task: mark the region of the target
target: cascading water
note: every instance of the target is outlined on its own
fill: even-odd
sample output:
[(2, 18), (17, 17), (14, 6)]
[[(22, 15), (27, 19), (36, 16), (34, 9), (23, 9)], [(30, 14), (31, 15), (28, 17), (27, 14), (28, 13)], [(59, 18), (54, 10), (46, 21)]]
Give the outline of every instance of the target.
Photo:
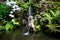
[[(28, 24), (30, 20), (29, 19), (31, 15), (31, 5), (29, 5), (29, 12), (28, 22)], [(23, 34), (25, 35), (29, 35), (29, 33), (30, 29), (29, 31), (30, 27), (28, 26), (27, 25), (28, 29), (27, 27), (28, 31), (25, 33)], [(29, 0), (29, 4), (30, 4), (31, 0)]]
[(9, 2), (9, 0), (6, 1)]
[(29, 35), (30, 28), (33, 28), (31, 29), (35, 30), (34, 20), (32, 15), (31, 12), (31, 3), (30, 5), (31, 1), (32, 0), (29, 0), (29, 5), (30, 3), (29, 8), (29, 13), (28, 22), (28, 26), (27, 27), (28, 31), (25, 33), (23, 34), (28, 35)]
[(29, 0), (29, 17), (31, 14), (31, 3), (30, 5), (31, 1), (32, 0)]
[(12, 1), (14, 0), (6, 0), (7, 2)]

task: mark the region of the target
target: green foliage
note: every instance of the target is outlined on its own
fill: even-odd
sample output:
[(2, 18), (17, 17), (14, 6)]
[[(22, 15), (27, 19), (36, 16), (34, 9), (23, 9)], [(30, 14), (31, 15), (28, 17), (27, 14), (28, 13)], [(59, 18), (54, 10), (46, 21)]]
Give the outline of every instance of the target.
[(0, 31), (2, 28), (2, 26), (0, 26)]
[[(46, 13), (44, 14), (44, 18), (48, 20), (48, 23), (44, 26), (49, 28), (48, 29), (52, 32), (54, 31), (55, 32), (58, 30), (59, 30), (58, 33), (59, 31), (60, 33), (60, 29), (58, 29), (56, 29), (60, 27), (60, 23), (59, 25), (60, 21), (60, 10), (57, 9), (57, 7), (55, 11), (55, 7), (53, 11), (53, 9), (48, 9)], [(42, 22), (42, 21), (41, 20), (41, 22)], [(43, 22), (43, 24), (44, 24), (44, 23)], [(46, 30), (47, 30), (47, 29), (46, 28)]]
[(12, 9), (13, 8), (8, 8), (5, 3), (1, 3), (0, 6), (0, 15), (4, 15), (8, 16), (10, 12)]
[(25, 2), (22, 6), (25, 11), (28, 11), (29, 5), (28, 1), (26, 4)]
[(56, 24), (49, 24), (45, 26), (49, 28), (52, 33), (54, 31), (55, 32), (59, 29), (55, 29), (59, 27), (60, 27), (60, 25)]
[(11, 22), (7, 22), (6, 27), (5, 25), (6, 31), (10, 29), (11, 31), (13, 28), (13, 24), (12, 26)]
[(9, 15), (12, 10), (12, 8), (7, 6), (6, 3), (0, 3), (0, 24), (1, 22), (0, 26), (0, 30), (4, 30), (3, 29), (7, 31), (10, 30), (14, 29), (14, 26), (15, 28), (18, 24), (19, 26), (19, 22), (16, 21), (19, 19), (14, 17), (14, 21), (12, 22), (13, 17), (12, 19)]
[[(10, 7), (8, 8), (8, 6), (6, 6), (6, 3), (0, 3), (0, 19), (1, 21), (0, 22), (1, 22), (1, 25), (0, 25), (0, 30), (2, 30), (2, 28), (5, 28), (6, 31), (11, 30), (18, 25), (22, 25), (22, 19), (23, 19), (28, 16), (26, 16), (28, 12), (28, 9), (30, 5), (31, 5), (32, 8), (32, 13), (34, 13), (33, 16), (36, 17), (37, 20), (35, 21), (35, 28), (36, 28), (36, 30), (38, 31), (38, 30), (41, 30), (41, 27), (43, 28), (43, 27), (48, 28), (48, 29), (45, 29), (52, 32), (55, 32), (57, 31), (60, 32), (60, 29), (56, 29), (60, 27), (60, 2), (53, 2), (53, 3), (51, 3), (52, 4), (50, 8), (48, 8), (48, 10), (45, 13), (42, 12), (44, 14), (40, 15), (40, 12), (39, 11), (42, 11), (40, 10), (42, 8), (42, 10), (43, 10), (42, 6), (41, 6), (44, 3), (46, 2), (46, 0), (40, 0), (42, 2), (41, 5), (38, 2), (33, 2), (34, 0), (30, 0), (30, 3), (27, 0), (24, 0), (28, 2), (24, 2), (23, 0), (15, 0), (17, 2), (17, 5), (19, 5), (21, 8), (20, 14), (19, 13), (17, 18), (13, 18), (14, 20), (13, 22), (11, 21), (12, 19), (11, 17), (9, 17), (10, 12), (13, 9)], [(36, 0), (35, 0), (36, 1)], [(45, 4), (44, 4), (45, 5)], [(47, 4), (48, 5), (48, 4)], [(49, 30), (48, 30), (49, 29)]]
[(16, 21), (17, 19), (15, 17), (13, 24), (14, 25), (20, 25), (18, 21)]
[(41, 2), (46, 2), (46, 0), (41, 0)]
[[(46, 10), (48, 11), (44, 12), (46, 13), (41, 12), (44, 14), (40, 15), (38, 13), (39, 16), (35, 16), (37, 19), (37, 21), (35, 21), (35, 25), (39, 25), (40, 25), (40, 29), (41, 27), (43, 31), (45, 29), (46, 33), (47, 32), (51, 32), (49, 33), (54, 32), (58, 32), (56, 31), (60, 32), (60, 5), (59, 7), (60, 3), (58, 2), (55, 3), (54, 1), (52, 5), (54, 5)], [(40, 18), (37, 17), (41, 16), (40, 17)], [(46, 29), (44, 28), (48, 28)], [(55, 7), (55, 5), (56, 5), (56, 6)], [(39, 22), (39, 20), (40, 20), (40, 21)], [(37, 27), (38, 26), (36, 26), (36, 27)], [(37, 15), (37, 14), (36, 14), (36, 15)]]
[(2, 15), (0, 13), (0, 19), (2, 19)]
[(41, 29), (40, 25), (37, 25), (36, 28), (37, 31), (40, 31)]

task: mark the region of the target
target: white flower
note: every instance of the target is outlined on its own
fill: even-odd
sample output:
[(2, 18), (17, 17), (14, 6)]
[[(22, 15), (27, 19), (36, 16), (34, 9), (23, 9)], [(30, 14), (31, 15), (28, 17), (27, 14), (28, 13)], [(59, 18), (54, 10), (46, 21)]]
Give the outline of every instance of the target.
[[(16, 12), (20, 12), (20, 9), (18, 5), (16, 5), (16, 2), (12, 1), (13, 2), (9, 2), (8, 0), (7, 1), (6, 5), (9, 7), (12, 7), (12, 11), (9, 13), (13, 14), (13, 12), (18, 11)], [(10, 16), (11, 16), (11, 15), (10, 14)]]
[(14, 15), (10, 14), (8, 15), (13, 18), (14, 18)]
[(14, 22), (14, 19), (10, 20), (13, 22)]
[(7, 6), (11, 6), (16, 4), (16, 2), (12, 2), (14, 1), (10, 2), (8, 1), (6, 4)]
[(13, 2), (14, 6), (16, 3), (17, 2)]
[(13, 14), (13, 11), (9, 12), (12, 14)]
[(20, 8), (15, 9), (18, 10), (20, 11)]
[(17, 9), (12, 9), (13, 12), (17, 11), (15, 10)]
[(8, 6), (13, 6), (8, 2), (5, 4)]
[(16, 11), (19, 12), (20, 12), (20, 8), (16, 8)]
[(20, 11), (20, 8), (16, 6), (14, 9), (11, 9), (15, 12), (16, 11)]
[(15, 5), (16, 3), (17, 2), (12, 2), (14, 1), (10, 2), (11, 5)]
[(15, 5), (11, 7), (14, 9), (18, 8), (18, 5)]

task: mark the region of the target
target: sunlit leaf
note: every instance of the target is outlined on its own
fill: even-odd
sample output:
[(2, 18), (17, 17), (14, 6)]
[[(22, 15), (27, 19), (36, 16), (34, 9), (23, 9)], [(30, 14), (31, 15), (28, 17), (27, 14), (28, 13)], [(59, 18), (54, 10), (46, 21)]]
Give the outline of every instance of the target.
[(6, 31), (10, 29), (13, 29), (13, 25), (9, 22), (7, 22), (6, 27), (5, 25)]

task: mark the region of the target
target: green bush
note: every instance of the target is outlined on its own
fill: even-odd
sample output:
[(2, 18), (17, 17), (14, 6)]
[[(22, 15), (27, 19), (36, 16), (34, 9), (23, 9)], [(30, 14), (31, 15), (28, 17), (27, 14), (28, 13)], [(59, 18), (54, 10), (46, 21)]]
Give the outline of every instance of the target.
[(6, 3), (1, 3), (0, 6), (0, 15), (8, 16), (9, 15), (11, 10), (13, 9), (8, 7), (7, 7)]
[[(18, 20), (17, 22), (18, 18), (14, 17), (15, 18), (11, 18), (9, 15), (12, 10), (12, 8), (7, 6), (6, 3), (1, 3), (0, 6), (0, 24), (1, 22), (0, 26), (0, 30), (7, 30), (5, 31), (10, 30), (11, 30), (17, 26), (18, 24), (19, 26), (19, 24)], [(13, 21), (15, 22), (12, 22), (12, 19), (13, 19), (15, 19)]]
[[(45, 30), (48, 30), (49, 28), (50, 32), (57, 32), (57, 31), (60, 32), (59, 26), (60, 27), (60, 10), (58, 9), (59, 8), (59, 6), (55, 8), (54, 6), (53, 9), (48, 9), (47, 12), (45, 12), (45, 14), (43, 14), (44, 15), (44, 18), (42, 18), (42, 21), (39, 21), (43, 23), (42, 25), (44, 25), (44, 27), (48, 28), (48, 29)], [(46, 19), (49, 22), (47, 23), (46, 22), (44, 23), (43, 19)], [(57, 5), (59, 5), (58, 3)], [(54, 5), (54, 4), (53, 4)], [(53, 9), (54, 9), (54, 10)], [(46, 24), (45, 23), (46, 23)], [(44, 24), (45, 24), (45, 25)], [(49, 31), (48, 32), (49, 32)]]

